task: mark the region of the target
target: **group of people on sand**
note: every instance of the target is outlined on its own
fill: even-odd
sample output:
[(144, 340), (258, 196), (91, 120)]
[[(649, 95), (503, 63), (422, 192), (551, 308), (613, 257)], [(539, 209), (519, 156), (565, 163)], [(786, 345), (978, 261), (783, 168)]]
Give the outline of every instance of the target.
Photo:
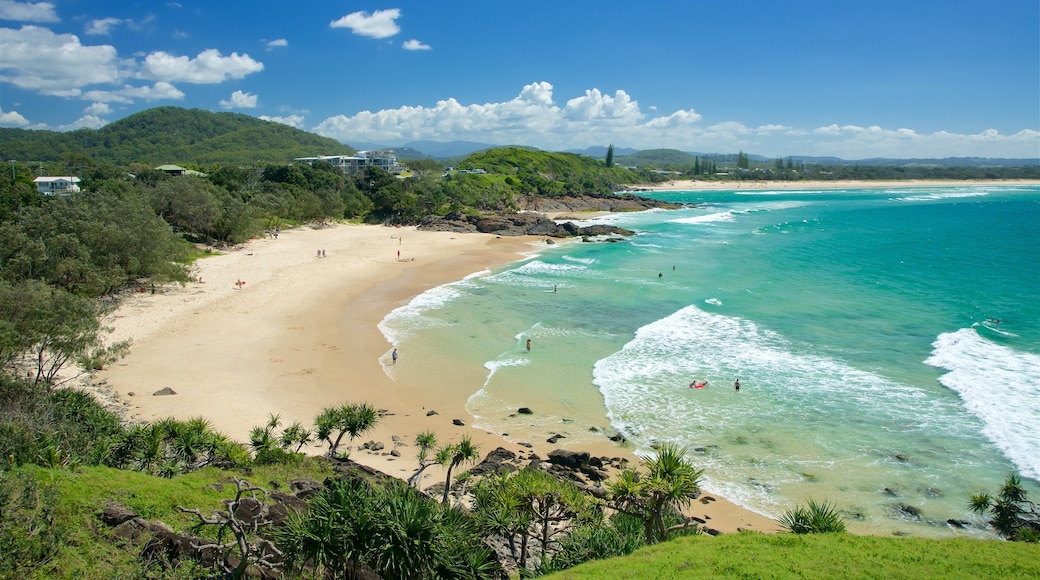
[[(700, 382), (699, 383), (696, 379), (689, 384), (689, 388), (700, 389), (705, 388), (708, 384), (707, 380)], [(734, 388), (736, 392), (739, 392), (741, 386), (738, 378), (734, 383)]]

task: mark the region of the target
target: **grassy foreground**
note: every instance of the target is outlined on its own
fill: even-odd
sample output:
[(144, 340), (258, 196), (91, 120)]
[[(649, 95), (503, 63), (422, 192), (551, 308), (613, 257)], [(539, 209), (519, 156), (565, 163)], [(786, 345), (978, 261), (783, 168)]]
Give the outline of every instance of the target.
[[(327, 463), (304, 459), (292, 465), (269, 465), (234, 471), (206, 468), (167, 480), (139, 472), (103, 467), (83, 467), (72, 470), (52, 469), (29, 466), (5, 473), (5, 477), (26, 476), (57, 492), (48, 501), (56, 516), (53, 526), (58, 543), (57, 554), (20, 579), (25, 580), (64, 578), (80, 580), (157, 577), (178, 578), (196, 576), (190, 571), (168, 572), (141, 569), (140, 547), (123, 543), (98, 518), (99, 511), (111, 502), (118, 502), (146, 519), (163, 521), (177, 531), (188, 532), (196, 521), (193, 515), (181, 513), (176, 506), (199, 507), (205, 514), (220, 507), (222, 500), (235, 497), (232, 477), (244, 478), (270, 491), (285, 490), (291, 480), (305, 478), (321, 481), (332, 472)], [(214, 483), (221, 483), (224, 489), (218, 490)], [(5, 575), (0, 567), (0, 578)]]
[(714, 537), (693, 536), (641, 549), (626, 557), (593, 561), (547, 577), (553, 580), (580, 579), (742, 578), (838, 578), (919, 579), (1040, 578), (1040, 544), (968, 539), (948, 539), (892, 538), (843, 534), (764, 534), (745, 532), (739, 534)]

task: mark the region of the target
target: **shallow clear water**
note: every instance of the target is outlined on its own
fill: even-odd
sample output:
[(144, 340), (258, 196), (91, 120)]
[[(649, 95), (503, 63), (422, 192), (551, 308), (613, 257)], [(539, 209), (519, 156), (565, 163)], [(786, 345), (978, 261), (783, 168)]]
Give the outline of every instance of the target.
[[(381, 325), (391, 342), (410, 353), (408, 372), (454, 377), (474, 393), (467, 406), (479, 426), (520, 441), (562, 432), (568, 447), (603, 438), (604, 429), (618, 429), (643, 452), (656, 442), (673, 441), (694, 449), (694, 460), (706, 470), (706, 487), (771, 517), (805, 499), (829, 500), (845, 510), (852, 530), (940, 535), (955, 533), (943, 523), (949, 518), (973, 519), (965, 507), (968, 493), (996, 487), (1010, 470), (1018, 471), (1036, 491), (1040, 470), (1040, 188), (960, 187), (833, 191), (671, 192), (656, 197), (695, 205), (683, 210), (616, 214), (598, 220), (641, 232), (627, 243), (560, 243), (503, 269), (432, 290), (387, 317)], [(912, 518), (899, 509), (901, 504), (920, 509), (924, 518)], [(520, 405), (533, 408), (535, 416), (511, 416)], [(694, 379), (709, 382), (705, 389), (687, 388)]]

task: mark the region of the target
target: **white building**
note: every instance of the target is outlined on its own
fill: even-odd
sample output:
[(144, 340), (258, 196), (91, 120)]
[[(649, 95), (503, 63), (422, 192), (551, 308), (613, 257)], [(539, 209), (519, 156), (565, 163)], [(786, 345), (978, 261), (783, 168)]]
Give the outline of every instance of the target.
[(378, 167), (392, 174), (401, 173), (402, 167), (397, 164), (396, 156), (392, 150), (380, 150), (378, 151), (358, 151), (356, 155), (350, 156), (322, 156), (297, 158), (293, 161), (311, 164), (320, 161), (327, 162), (340, 169), (347, 175), (351, 175), (368, 167)]
[(34, 179), (33, 181), (37, 188), (38, 193), (49, 195), (65, 195), (81, 191), (79, 185), (81, 181), (78, 177), (72, 176), (41, 176)]

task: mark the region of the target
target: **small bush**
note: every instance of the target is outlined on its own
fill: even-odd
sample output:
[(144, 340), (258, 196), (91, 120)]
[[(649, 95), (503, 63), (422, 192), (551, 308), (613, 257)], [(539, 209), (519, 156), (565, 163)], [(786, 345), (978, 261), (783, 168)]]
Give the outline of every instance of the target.
[(778, 519), (778, 523), (788, 532), (799, 534), (845, 532), (845, 522), (836, 509), (826, 502), (821, 504), (810, 498), (805, 507), (801, 506), (787, 511)]

